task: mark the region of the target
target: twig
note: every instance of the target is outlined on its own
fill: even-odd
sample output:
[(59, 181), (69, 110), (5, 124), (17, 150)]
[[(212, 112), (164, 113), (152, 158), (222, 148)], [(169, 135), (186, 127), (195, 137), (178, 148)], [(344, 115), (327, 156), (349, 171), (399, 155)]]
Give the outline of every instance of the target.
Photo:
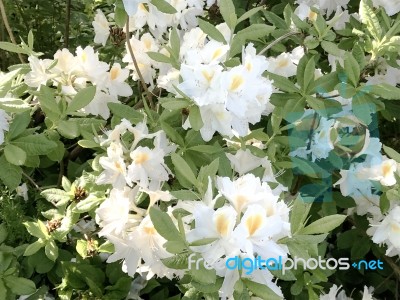
[(301, 32), (293, 31), (292, 31), (278, 38), (272, 42), (260, 51), (258, 55), (262, 55), (263, 54), (272, 47), (280, 42), (286, 38), (291, 36), (294, 35), (301, 34)]
[(22, 172), (22, 175), (26, 177), (30, 183), (32, 183), (33, 186), (41, 192), (42, 190), (39, 186), (29, 175), (24, 172)]
[[(0, 0), (0, 9), (3, 21), (9, 35), (10, 39), (13, 44), (17, 45), (17, 43), (14, 36), (11, 28), (9, 24), (5, 9), (5, 7), (3, 3), (3, 0)], [(21, 63), (25, 63), (25, 62), (20, 52), (19, 54), (18, 52), (18, 56)]]
[(68, 48), (69, 44), (69, 34), (70, 24), (71, 6), (71, 0), (67, 0), (66, 13), (66, 24), (65, 31), (64, 44), (64, 48)]
[(152, 99), (152, 95), (147, 86), (145, 82), (142, 74), (137, 63), (130, 41), (129, 26), (129, 17), (127, 18), (126, 27), (126, 32), (127, 36), (126, 41), (128, 50), (133, 61), (135, 69), (138, 75), (142, 86), (146, 94), (146, 96), (149, 102), (149, 106), (153, 108), (154, 106), (153, 100)]

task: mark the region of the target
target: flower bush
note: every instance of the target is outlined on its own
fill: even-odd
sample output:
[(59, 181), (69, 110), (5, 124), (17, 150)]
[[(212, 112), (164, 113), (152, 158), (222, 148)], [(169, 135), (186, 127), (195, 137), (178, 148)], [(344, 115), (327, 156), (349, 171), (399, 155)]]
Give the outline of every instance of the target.
[[(398, 63), (400, 33), (399, 6), (389, 1), (303, 0), (281, 2), (178, 0), (117, 0), (110, 3), (112, 9), (96, 10), (93, 22), (94, 40), (92, 45), (81, 45), (72, 51), (64, 47), (46, 59), (36, 51), (32, 31), (21, 44), (0, 42), (0, 49), (28, 56), (28, 63), (12, 65), (0, 77), (0, 179), (1, 183), (0, 242), (0, 299), (13, 299), (157, 299), (393, 299), (399, 292), (400, 264), (400, 154), (380, 137), (379, 129), (390, 122), (399, 125), (400, 69)], [(298, 260), (297, 268), (288, 267)]]

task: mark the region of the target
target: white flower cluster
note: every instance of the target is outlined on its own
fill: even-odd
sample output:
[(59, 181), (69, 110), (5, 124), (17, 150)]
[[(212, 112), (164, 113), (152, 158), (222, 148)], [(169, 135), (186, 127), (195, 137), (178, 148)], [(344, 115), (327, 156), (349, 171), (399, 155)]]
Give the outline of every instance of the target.
[[(227, 177), (217, 177), (216, 184), (218, 195), (213, 199), (211, 180), (209, 180), (209, 186), (203, 201), (198, 202), (188, 201), (179, 201), (176, 207), (184, 209), (192, 213), (184, 218), (188, 225), (194, 219), (195, 227), (187, 233), (187, 241), (192, 242), (204, 239), (216, 239), (212, 243), (202, 246), (193, 246), (192, 249), (196, 252), (200, 252), (207, 263), (217, 271), (217, 275), (225, 278), (219, 293), (221, 297), (228, 298), (232, 296), (235, 284), (240, 276), (238, 270), (230, 270), (225, 267), (225, 263), (228, 258), (237, 256), (243, 258), (255, 259), (257, 255), (262, 258), (277, 257), (281, 256), (283, 260), (288, 257), (288, 248), (284, 245), (278, 243), (279, 239), (290, 236), (289, 207), (274, 194), (268, 184), (251, 174), (246, 174), (233, 181)], [(273, 280), (273, 275), (267, 270), (257, 270), (252, 273), (240, 275), (262, 284), (267, 284), (277, 295), (282, 295), (280, 289)], [(216, 208), (216, 203), (221, 196), (228, 200), (224, 206)]]
[[(170, 201), (173, 197), (166, 191), (159, 190), (163, 183), (168, 180), (171, 172), (164, 162), (164, 158), (177, 148), (169, 145), (164, 132), (160, 131), (149, 135), (147, 126), (144, 122), (133, 126), (125, 118), (113, 130), (106, 132), (106, 138), (102, 139), (101, 145), (107, 146), (107, 156), (100, 157), (99, 162), (103, 170), (95, 183), (100, 184), (112, 184), (112, 189), (109, 196), (99, 207), (96, 211), (96, 221), (101, 227), (100, 236), (104, 236), (115, 245), (115, 253), (108, 258), (108, 262), (124, 259), (123, 269), (132, 276), (137, 272), (145, 274), (150, 278), (155, 274), (172, 278), (174, 274), (181, 275), (181, 273), (169, 270), (161, 263), (160, 259), (172, 256), (161, 246), (166, 242), (155, 230), (148, 215), (146, 210), (137, 206), (137, 200), (141, 193), (149, 194), (149, 208), (157, 201)], [(142, 142), (149, 142), (153, 140), (153, 146), (142, 146)], [(145, 263), (141, 265), (141, 258)]]
[(4, 143), (4, 132), (9, 130), (9, 125), (10, 117), (4, 110), (0, 109), (0, 145)]
[[(345, 291), (341, 290), (342, 286), (333, 285), (329, 291), (329, 293), (324, 295), (320, 296), (320, 300), (351, 300), (354, 298), (348, 297), (347, 298)], [(362, 293), (362, 300), (374, 300), (377, 299), (373, 297), (373, 293), (374, 289), (375, 288), (371, 287), (364, 286), (364, 289)]]
[(25, 77), (25, 82), (28, 86), (40, 89), (40, 85), (45, 85), (50, 81), (53, 86), (60, 86), (62, 95), (64, 95), (68, 101), (80, 90), (85, 87), (90, 83), (96, 87), (96, 93), (94, 98), (87, 106), (83, 108), (83, 112), (89, 114), (98, 115), (107, 120), (110, 114), (107, 103), (112, 102), (118, 102), (118, 96), (130, 96), (133, 92), (131, 88), (125, 81), (129, 75), (129, 70), (121, 68), (120, 64), (116, 63), (111, 67), (106, 63), (99, 60), (98, 53), (90, 46), (83, 48), (79, 46), (76, 51), (76, 55), (74, 55), (67, 49), (63, 49), (56, 52), (54, 56), (54, 60), (48, 59), (40, 59), (34, 56), (29, 56), (29, 61), (31, 70)]
[(380, 207), (380, 198), (379, 193), (382, 189), (381, 186), (386, 187), (393, 187), (396, 183), (396, 172), (399, 177), (400, 165), (394, 160), (380, 153), (382, 145), (377, 138), (371, 138), (367, 130), (364, 148), (355, 157), (363, 157), (362, 162), (355, 162), (351, 163), (348, 169), (344, 169), (340, 171), (341, 179), (334, 185), (339, 185), (342, 195), (352, 197), (356, 203), (356, 212), (359, 216), (368, 214), (368, 219), (371, 226), (366, 232), (371, 235), (374, 242), (378, 244), (385, 243), (388, 247), (386, 254), (390, 256), (400, 255), (400, 220), (399, 215), (400, 209), (400, 205), (392, 200), (390, 203), (390, 208), (387, 214), (382, 214)]

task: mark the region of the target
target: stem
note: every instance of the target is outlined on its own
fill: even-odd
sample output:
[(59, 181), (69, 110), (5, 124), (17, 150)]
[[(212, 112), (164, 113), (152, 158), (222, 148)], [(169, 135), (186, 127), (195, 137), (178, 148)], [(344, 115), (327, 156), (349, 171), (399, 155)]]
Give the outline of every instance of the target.
[(129, 22), (129, 17), (127, 18), (126, 27), (126, 31), (127, 37), (126, 39), (127, 47), (131, 57), (134, 64), (135, 69), (138, 75), (142, 86), (146, 94), (146, 96), (149, 102), (150, 107), (154, 108), (154, 104), (152, 99), (152, 95), (148, 89), (148, 88), (145, 82), (142, 74), (137, 63), (132, 47), (130, 43)]
[(71, 0), (67, 0), (66, 13), (66, 24), (65, 31), (64, 44), (64, 48), (68, 48), (69, 44), (69, 38), (70, 24), (71, 6)]
[[(11, 41), (13, 44), (17, 45), (16, 41), (11, 28), (9, 24), (8, 19), (6, 13), (5, 7), (3, 3), (3, 0), (0, 0), (0, 9), (3, 22), (6, 28)], [(21, 54), (22, 53), (18, 53), (18, 56), (21, 63), (25, 63), (25, 62)]]
[(42, 190), (39, 186), (29, 175), (24, 172), (22, 172), (22, 175), (25, 176), (32, 185), (41, 192)]
[(287, 33), (273, 41), (260, 51), (258, 55), (262, 55), (263, 54), (272, 47), (280, 42), (286, 38), (291, 36), (294, 35), (301, 34), (301, 32), (293, 31), (295, 32), (291, 32)]

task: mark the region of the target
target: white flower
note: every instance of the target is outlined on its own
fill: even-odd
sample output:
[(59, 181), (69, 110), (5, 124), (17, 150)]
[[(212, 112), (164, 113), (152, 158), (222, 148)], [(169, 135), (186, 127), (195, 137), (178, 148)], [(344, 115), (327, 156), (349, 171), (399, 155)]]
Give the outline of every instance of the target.
[(109, 74), (108, 79), (105, 85), (108, 88), (110, 95), (115, 96), (121, 96), (126, 97), (131, 96), (133, 92), (131, 87), (124, 81), (128, 79), (129, 74), (129, 70), (124, 68), (125, 69), (121, 69), (121, 67), (119, 63), (115, 63), (111, 68)]
[(131, 181), (136, 183), (143, 187), (149, 187), (150, 182), (152, 187), (158, 187), (161, 181), (167, 181), (169, 177), (170, 171), (164, 162), (164, 157), (165, 153), (161, 148), (157, 148), (151, 149), (147, 147), (138, 146), (134, 151), (129, 154), (133, 162), (128, 166), (128, 173), (127, 178)]
[(16, 190), (17, 195), (23, 197), (23, 198), (26, 202), (28, 199), (28, 189), (26, 183), (23, 183), (23, 184), (17, 187)]
[(93, 83), (97, 85), (103, 85), (105, 80), (107, 76), (107, 72), (109, 68), (108, 64), (100, 61), (98, 57), (98, 53), (94, 51), (94, 47), (88, 46), (83, 49), (80, 45), (76, 50), (76, 55), (78, 67), (80, 68), (80, 72), (81, 76), (86, 77)]
[(24, 79), (26, 84), (31, 87), (35, 87), (38, 88), (42, 85), (46, 85), (47, 81), (53, 76), (47, 71), (53, 61), (49, 59), (45, 59), (43, 60), (38, 58), (34, 56), (30, 56), (28, 59), (30, 66), (31, 70), (30, 72), (26, 74)]
[(267, 70), (272, 73), (286, 77), (290, 77), (296, 75), (297, 65), (300, 59), (304, 55), (304, 51), (302, 47), (297, 47), (290, 53), (286, 53), (288, 52), (281, 53), (278, 57), (274, 58), (269, 58), (268, 60), (269, 64)]
[[(343, 287), (334, 285), (330, 288), (329, 294), (325, 294), (321, 296), (320, 295), (320, 300), (349, 300), (352, 298), (347, 298), (347, 297), (344, 290), (341, 291), (339, 290)], [(340, 294), (339, 292), (340, 291)]]
[(267, 216), (264, 207), (257, 204), (253, 204), (248, 206), (239, 224), (234, 231), (233, 235), (240, 249), (249, 255), (253, 255), (256, 253), (263, 257), (279, 257), (286, 258), (288, 251), (287, 247), (283, 245), (279, 245), (275, 242), (282, 237), (282, 232), (286, 232), (285, 223), (280, 216), (276, 215)]
[(161, 259), (173, 256), (173, 254), (167, 252), (163, 246), (167, 241), (157, 232), (149, 216), (146, 216), (135, 230), (134, 232), (135, 240), (135, 246), (139, 249), (140, 255), (145, 262), (143, 266), (139, 266), (138, 271), (140, 273), (147, 272), (147, 278), (148, 280), (155, 275), (159, 277), (165, 277), (172, 279), (175, 275), (182, 276), (184, 271), (181, 271), (167, 268), (161, 261)]
[(116, 188), (123, 188), (126, 184), (126, 178), (127, 170), (125, 162), (123, 156), (123, 152), (121, 144), (112, 143), (107, 149), (107, 156), (99, 158), (99, 163), (103, 168), (105, 170), (101, 173), (96, 181), (97, 184), (112, 184)]
[(371, 158), (370, 167), (363, 168), (360, 172), (360, 178), (367, 179), (376, 181), (380, 181), (381, 184), (385, 186), (391, 186), (397, 183), (396, 182), (395, 173), (397, 169), (397, 162), (392, 159), (390, 159), (385, 156), (379, 157), (380, 156)]
[(94, 42), (97, 43), (102, 44), (104, 47), (110, 34), (109, 22), (108, 21), (103, 12), (99, 9), (97, 9), (97, 10), (94, 21), (92, 23), (93, 28), (94, 26), (95, 35)]
[(387, 253), (391, 251), (391, 248), (395, 248), (399, 253), (400, 249), (400, 206), (394, 207), (382, 221), (375, 225), (372, 225), (377, 228), (372, 237), (372, 242), (379, 244), (383, 243), (390, 244), (390, 246), (387, 251)]
[(132, 189), (126, 188), (122, 190), (116, 189), (115, 188), (111, 190), (109, 197), (96, 209), (96, 222), (103, 228), (99, 233), (100, 236), (107, 236), (111, 235), (118, 236), (124, 236), (125, 231), (137, 222), (137, 219), (141, 217), (140, 215), (130, 215), (130, 211), (132, 207), (135, 208), (133, 201), (139, 188)]
[(249, 204), (262, 204), (264, 200), (268, 199), (268, 201), (277, 201), (278, 197), (273, 195), (272, 192), (267, 183), (261, 183), (260, 179), (256, 177), (252, 174), (247, 174), (240, 177), (236, 180), (232, 181), (227, 177), (217, 177), (217, 187), (219, 191), (231, 204), (239, 214), (245, 210)]
[(375, 287), (369, 287), (365, 286), (364, 285), (363, 296), (362, 300), (373, 300), (375, 299), (372, 294), (373, 294), (374, 288)]
[(311, 147), (312, 161), (314, 161), (317, 159), (326, 159), (329, 155), (330, 151), (334, 149), (334, 143), (338, 140), (332, 141), (331, 138), (331, 131), (334, 127), (336, 120), (334, 119), (329, 120), (321, 117), (318, 128), (314, 132), (312, 139)]
[(373, 5), (376, 7), (380, 6), (384, 8), (387, 14), (390, 16), (394, 15), (400, 11), (400, 1), (398, 0), (372, 0)]
[(101, 116), (102, 118), (106, 120), (108, 119), (110, 115), (110, 111), (107, 104), (110, 103), (119, 103), (118, 98), (116, 95), (110, 95), (102, 91), (99, 91), (99, 89), (96, 89), (96, 93), (93, 99), (88, 105), (83, 108), (83, 111), (88, 114), (97, 115)]
[(127, 12), (128, 16), (132, 16), (135, 15), (138, 9), (138, 5), (141, 3), (147, 2), (148, 1), (136, 0), (123, 0), (124, 7), (126, 12)]
[(197, 204), (193, 214), (195, 221), (195, 228), (186, 234), (189, 242), (193, 242), (199, 240), (207, 238), (215, 238), (216, 240), (209, 244), (202, 246), (198, 246), (192, 247), (194, 251), (201, 253), (208, 264), (212, 265), (224, 256), (228, 256), (235, 252), (238, 249), (232, 239), (233, 230), (235, 226), (237, 215), (236, 211), (230, 206), (225, 206), (214, 211), (213, 209), (203, 204)]
[(8, 131), (9, 129), (9, 120), (11, 119), (10, 117), (4, 110), (0, 109), (0, 145), (4, 143), (4, 131)]
[(235, 156), (229, 153), (226, 153), (226, 155), (230, 161), (233, 168), (240, 174), (238, 175), (242, 175), (258, 167), (262, 164), (262, 159), (252, 154), (249, 149), (244, 150), (240, 149), (236, 152)]
[(122, 259), (123, 263), (122, 270), (132, 277), (135, 275), (140, 260), (140, 256), (139, 251), (136, 244), (136, 236), (129, 234), (123, 239), (117, 237), (111, 236), (107, 236), (107, 239), (111, 241), (114, 245), (115, 251), (112, 255), (108, 257), (107, 262), (110, 263), (115, 262)]

